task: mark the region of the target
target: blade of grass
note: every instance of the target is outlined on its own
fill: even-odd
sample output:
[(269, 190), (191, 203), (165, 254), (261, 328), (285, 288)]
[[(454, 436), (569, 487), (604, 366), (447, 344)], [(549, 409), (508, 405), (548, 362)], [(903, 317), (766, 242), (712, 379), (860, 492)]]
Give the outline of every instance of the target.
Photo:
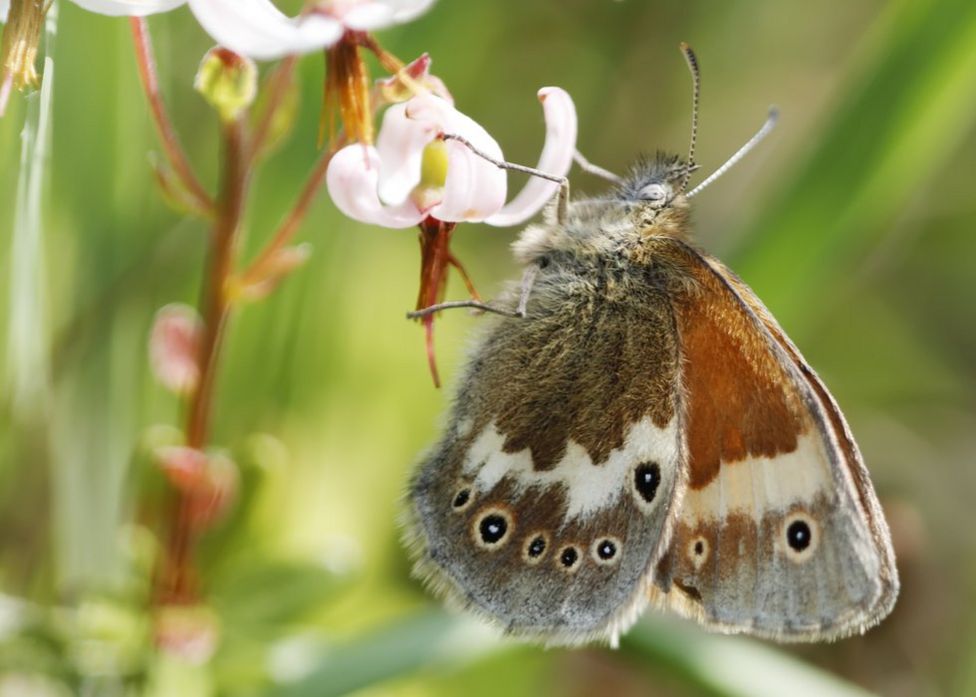
[(792, 657), (771, 645), (747, 638), (706, 634), (683, 622), (655, 618), (639, 623), (622, 640), (622, 651), (643, 663), (651, 664), (683, 679), (686, 683), (699, 689), (702, 693), (719, 697), (819, 697), (826, 694), (835, 697), (868, 697), (871, 693)]
[(290, 684), (277, 686), (272, 693), (279, 697), (329, 697), (341, 695), (390, 679), (410, 675), (423, 668), (439, 665), (450, 665), (452, 669), (464, 662), (500, 649), (504, 646), (494, 638), (491, 632), (473, 622), (461, 620), (438, 610), (430, 610), (408, 616), (348, 643), (334, 647), (315, 661), (316, 668), (302, 679)]
[[(621, 653), (678, 678), (706, 694), (722, 697), (759, 697), (787, 695), (798, 697), (828, 695), (835, 697), (869, 697), (869, 693), (759, 642), (739, 637), (707, 635), (677, 621), (654, 619), (638, 624), (623, 640)], [(449, 664), (454, 671), (462, 661), (471, 661), (517, 644), (496, 639), (493, 633), (472, 621), (452, 617), (438, 610), (429, 610), (409, 616), (346, 644), (335, 647), (316, 660), (314, 671), (294, 683), (277, 687), (273, 693), (281, 697), (327, 697), (344, 694), (388, 680), (413, 674), (422, 669)]]
[(45, 271), (42, 202), (51, 136), (54, 72), (53, 55), (57, 24), (57, 6), (52, 4), (45, 21), (45, 52), (42, 84), (39, 94), (29, 97), (25, 121), (21, 134), (21, 152), (10, 259), (10, 285), (7, 364), (11, 407), (14, 417), (40, 413), (47, 401), (49, 384), (45, 295)]
[(762, 297), (770, 296), (775, 313), (787, 328), (813, 325), (795, 319), (809, 310), (832, 282), (856, 271), (857, 264), (915, 192), (921, 190), (972, 127), (976, 108), (976, 4), (969, 0), (932, 0), (925, 2), (905, 1), (895, 4), (880, 21), (863, 53), (862, 69), (851, 79), (835, 112), (819, 137), (813, 139), (809, 156), (753, 226), (750, 242), (741, 250), (734, 266)]

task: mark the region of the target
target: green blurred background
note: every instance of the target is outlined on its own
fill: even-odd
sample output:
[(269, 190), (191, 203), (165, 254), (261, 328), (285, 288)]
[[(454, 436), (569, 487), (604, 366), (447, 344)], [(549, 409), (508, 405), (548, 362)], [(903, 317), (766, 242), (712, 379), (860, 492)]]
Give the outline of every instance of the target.
[[(697, 238), (751, 283), (831, 387), (857, 436), (893, 530), (904, 590), (891, 617), (867, 635), (821, 646), (785, 647), (705, 634), (693, 626), (649, 613), (619, 649), (545, 650), (500, 639), (475, 622), (444, 613), (410, 576), (396, 521), (409, 468), (434, 437), (450, 391), (432, 388), (419, 327), (402, 317), (415, 301), (419, 257), (415, 232), (370, 228), (340, 217), (323, 191), (299, 235), (315, 248), (311, 260), (267, 300), (247, 307), (234, 319), (219, 380), (213, 441), (233, 453), (245, 476), (238, 508), (199, 550), (201, 577), (216, 613), (220, 642), (214, 657), (203, 665), (152, 650), (145, 607), (147, 570), (155, 544), (145, 512), (160, 494), (146, 450), (180, 420), (178, 401), (155, 383), (147, 368), (146, 337), (155, 310), (168, 302), (196, 303), (205, 249), (206, 226), (167, 209), (154, 184), (146, 154), (159, 149), (137, 78), (128, 23), (61, 4), (55, 56), (53, 125), (39, 267), (13, 235), (22, 128), (29, 101), (15, 95), (0, 128), (0, 320), (4, 378), (0, 401), (0, 695), (35, 694), (404, 695), (732, 695), (793, 694), (976, 695), (976, 418), (974, 414), (976, 239), (976, 4), (970, 0), (786, 3), (775, 0), (676, 3), (596, 0), (442, 0), (420, 21), (379, 34), (385, 47), (406, 61), (428, 50), (461, 109), (488, 128), (512, 160), (533, 164), (544, 136), (535, 90), (552, 83), (571, 91), (580, 113), (580, 148), (591, 160), (618, 172), (640, 151), (686, 150), (691, 86), (677, 43), (694, 45), (704, 73), (699, 158), (704, 170), (717, 166), (757, 128), (771, 102), (781, 107), (781, 123), (768, 142), (696, 201)], [(183, 9), (151, 19), (164, 93), (191, 157), (208, 185), (217, 179), (215, 120), (190, 83), (209, 40)], [(323, 60), (311, 55), (301, 62), (302, 104), (293, 135), (259, 173), (249, 205), (245, 258), (257, 250), (287, 210), (315, 160)], [(465, 224), (454, 246), (485, 296), (517, 272), (507, 248), (517, 231)], [(457, 312), (438, 321), (437, 342), (442, 375), (455, 376), (476, 319)], [(599, 191), (600, 181), (577, 174), (574, 191)], [(10, 272), (27, 264), (26, 282)], [(455, 277), (448, 294), (464, 296)]]

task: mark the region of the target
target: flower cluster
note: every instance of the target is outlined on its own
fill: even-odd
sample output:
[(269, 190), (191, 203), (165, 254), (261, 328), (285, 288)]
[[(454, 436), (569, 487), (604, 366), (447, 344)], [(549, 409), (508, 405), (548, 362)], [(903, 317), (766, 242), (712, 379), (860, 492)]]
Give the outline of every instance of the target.
[[(311, 0), (297, 17), (286, 16), (269, 0), (71, 0), (78, 6), (99, 14), (130, 17), (138, 70), (165, 156), (154, 163), (156, 178), (169, 202), (211, 225), (210, 247), (199, 309), (174, 303), (159, 310), (150, 333), (148, 361), (158, 382), (182, 401), (185, 423), (178, 436), (152, 446), (153, 461), (168, 483), (173, 505), (153, 585), (158, 645), (206, 659), (216, 644), (216, 627), (199, 598), (193, 551), (198, 537), (230, 516), (244, 480), (233, 458), (211, 440), (214, 388), (227, 324), (239, 306), (265, 297), (308, 258), (309, 246), (290, 244), (310, 204), (324, 183), (336, 208), (355, 221), (391, 228), (418, 228), (421, 245), (421, 276), (417, 310), (433, 307), (444, 298), (449, 269), (457, 269), (475, 300), (476, 289), (448, 245), (455, 230), (464, 221), (499, 226), (517, 225), (537, 213), (553, 196), (573, 161), (578, 126), (572, 98), (559, 87), (544, 87), (538, 91), (546, 133), (536, 169), (544, 176), (531, 178), (513, 198), (508, 196), (507, 167), (502, 147), (482, 125), (459, 109), (445, 83), (431, 73), (428, 53), (406, 64), (383, 49), (371, 32), (408, 21), (428, 10), (435, 0)], [(327, 65), (320, 138), (330, 142), (289, 213), (250, 264), (238, 264), (246, 201), (254, 170), (294, 117), (293, 87), (296, 55), (322, 51)], [(158, 83), (146, 17), (185, 6), (218, 46), (206, 52), (193, 85), (219, 116), (223, 168), (216, 192), (209, 190), (198, 178), (168, 117)], [(48, 4), (45, 0), (0, 0), (3, 39), (0, 51), (0, 115), (12, 89), (35, 87), (41, 78), (34, 68)], [(432, 376), (439, 385), (433, 351), (433, 311), (422, 316)], [(363, 55), (371, 52), (389, 76), (372, 82)], [(255, 61), (284, 59), (261, 79)]]

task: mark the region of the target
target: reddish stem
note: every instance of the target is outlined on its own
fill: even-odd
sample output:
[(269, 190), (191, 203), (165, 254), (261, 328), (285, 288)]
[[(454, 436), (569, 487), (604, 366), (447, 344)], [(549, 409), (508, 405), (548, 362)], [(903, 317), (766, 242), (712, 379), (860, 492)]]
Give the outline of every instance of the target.
[(130, 25), (135, 47), (139, 76), (148, 100), (156, 127), (169, 163), (198, 208), (207, 214), (214, 212), (214, 202), (198, 180), (181, 145), (175, 130), (167, 114), (159, 88), (156, 66), (150, 37), (145, 19), (140, 17), (130, 17)]
[[(224, 125), (224, 164), (221, 187), (215, 210), (216, 216), (212, 236), (209, 266), (201, 299), (201, 313), (204, 319), (204, 334), (199, 357), (201, 376), (199, 385), (190, 398), (185, 429), (187, 446), (203, 450), (208, 440), (214, 390), (224, 333), (231, 309), (226, 287), (233, 271), (237, 234), (240, 228), (249, 174), (249, 156), (243, 122), (238, 120)], [(168, 552), (159, 595), (166, 602), (185, 603), (192, 602), (196, 594), (192, 558), (196, 535), (193, 517), (194, 501), (192, 496), (177, 491), (171, 523)]]
[[(417, 310), (439, 303), (445, 295), (447, 280), (447, 268), (451, 263), (452, 256), (449, 249), (450, 239), (456, 224), (442, 221), (429, 217), (420, 223), (421, 267), (421, 277), (417, 305)], [(439, 373), (437, 369), (433, 333), (434, 315), (428, 315), (421, 320), (425, 330), (426, 347), (429, 365), (435, 387), (440, 387)]]
[(297, 60), (296, 56), (291, 55), (284, 58), (269, 78), (265, 87), (268, 97), (262, 114), (255, 128), (252, 140), (252, 157), (259, 157), (278, 111), (282, 105), (287, 91), (292, 81)]
[(269, 242), (241, 275), (242, 281), (245, 285), (260, 280), (276, 253), (288, 243), (298, 230), (325, 179), (329, 164), (336, 151), (344, 145), (346, 138), (341, 132), (336, 139), (333, 147), (322, 155), (307, 179), (303, 189), (292, 208)]
[(470, 296), (475, 300), (481, 302), (481, 298), (468, 273), (462, 263), (448, 250), (448, 261), (458, 272), (461, 276), (463, 281)]

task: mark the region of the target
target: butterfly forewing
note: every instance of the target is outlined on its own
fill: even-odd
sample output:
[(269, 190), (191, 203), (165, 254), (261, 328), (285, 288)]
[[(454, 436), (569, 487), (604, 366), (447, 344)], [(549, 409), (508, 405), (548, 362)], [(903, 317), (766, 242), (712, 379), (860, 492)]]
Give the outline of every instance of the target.
[(420, 572), (449, 597), (482, 613), (513, 633), (543, 637), (549, 643), (569, 643), (613, 635), (630, 623), (647, 601), (650, 572), (664, 550), (683, 482), (681, 416), (678, 406), (679, 352), (668, 298), (645, 280), (630, 287), (630, 281), (595, 272), (596, 291), (577, 296), (557, 269), (541, 278), (534, 290), (527, 320), (503, 318), (493, 323), (474, 350), (444, 436), (419, 469), (410, 488)]
[(673, 304), (681, 347), (688, 450), (688, 487), (669, 550), (658, 566), (655, 596), (659, 602), (722, 630), (750, 632), (779, 639), (807, 640), (836, 637), (863, 630), (888, 613), (897, 591), (897, 578), (883, 517), (848, 429), (829, 394), (750, 289), (719, 265), (682, 242), (673, 241), (670, 253), (693, 279), (688, 292), (674, 298)]

